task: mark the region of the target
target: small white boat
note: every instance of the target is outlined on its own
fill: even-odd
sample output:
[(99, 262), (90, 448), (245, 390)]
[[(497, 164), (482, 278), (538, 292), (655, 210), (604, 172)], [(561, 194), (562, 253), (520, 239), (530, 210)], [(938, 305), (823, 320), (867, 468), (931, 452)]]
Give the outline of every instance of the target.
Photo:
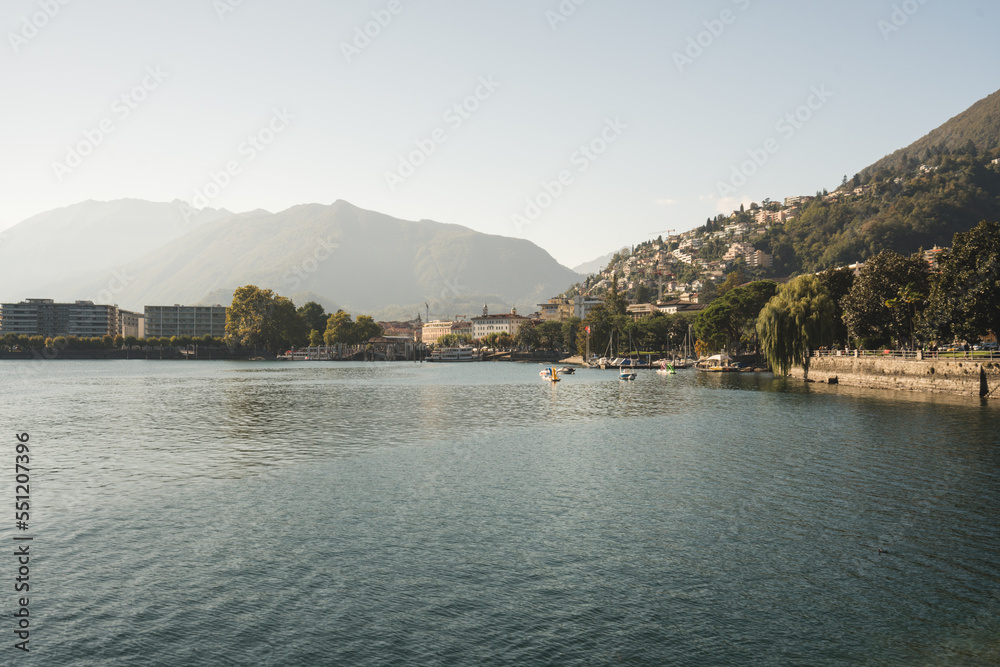
[(636, 380), (637, 374), (633, 371), (622, 369), (619, 375), (620, 380)]
[(575, 369), (571, 367), (564, 366), (559, 368), (558, 371), (560, 374), (567, 375), (571, 375), (575, 373)]

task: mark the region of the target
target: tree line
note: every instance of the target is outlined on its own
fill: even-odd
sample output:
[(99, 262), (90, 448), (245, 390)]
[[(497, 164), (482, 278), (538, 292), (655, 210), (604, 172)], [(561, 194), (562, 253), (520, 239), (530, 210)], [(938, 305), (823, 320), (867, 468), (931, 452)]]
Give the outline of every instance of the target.
[(971, 342), (1000, 333), (1000, 223), (983, 221), (968, 232), (954, 234), (952, 250), (941, 253), (938, 270), (931, 271), (921, 251), (907, 256), (886, 249), (867, 261), (857, 277), (851, 271), (843, 269), (799, 277), (783, 287), (758, 315), (756, 329), (760, 337), (762, 350), (776, 371), (786, 373), (792, 364), (804, 364), (808, 371), (808, 350), (830, 345), (850, 345), (858, 348), (905, 347), (933, 347), (955, 341)]
[(323, 306), (313, 301), (308, 302), (298, 309), (290, 299), (253, 285), (245, 285), (235, 291), (231, 306), (227, 309), (226, 324), (226, 339), (233, 346), (279, 353), (286, 349), (308, 345), (360, 345), (375, 337), (383, 335), (383, 329), (369, 315), (360, 315), (355, 321), (349, 313), (341, 309), (327, 315)]
[[(785, 372), (794, 364), (802, 364), (809, 350), (825, 346), (877, 349), (888, 347), (932, 347), (957, 341), (973, 342), (1000, 333), (1000, 223), (983, 221), (971, 230), (954, 234), (951, 249), (938, 254), (938, 269), (931, 269), (922, 251), (907, 255), (884, 249), (869, 259), (857, 275), (848, 267), (799, 276), (783, 286), (772, 280), (745, 281), (749, 276), (737, 267), (718, 288), (714, 300), (696, 316), (652, 314), (637, 321), (627, 315), (625, 297), (619, 293), (614, 279), (602, 305), (593, 310), (579, 327), (590, 327), (590, 351), (616, 355), (630, 351), (659, 351), (676, 348), (691, 323), (699, 352), (726, 350), (731, 354), (762, 353), (777, 372)], [(580, 337), (578, 347), (583, 353), (585, 338)]]

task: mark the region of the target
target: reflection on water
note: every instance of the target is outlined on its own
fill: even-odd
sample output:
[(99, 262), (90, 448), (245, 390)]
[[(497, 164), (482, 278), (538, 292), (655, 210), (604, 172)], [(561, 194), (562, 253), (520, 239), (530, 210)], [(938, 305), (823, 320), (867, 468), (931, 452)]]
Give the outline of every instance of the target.
[(43, 363), (29, 372), (0, 363), (3, 418), (10, 428), (31, 431), (38, 482), (38, 525), (46, 544), (45, 652), (28, 658), (42, 664), (721, 664), (991, 664), (1000, 634), (1000, 526), (996, 523), (1000, 467), (1000, 403), (809, 384), (766, 375), (639, 372), (636, 382), (621, 382), (613, 372), (582, 370), (556, 384), (539, 379), (537, 366), (514, 364), (189, 363), (132, 361)]

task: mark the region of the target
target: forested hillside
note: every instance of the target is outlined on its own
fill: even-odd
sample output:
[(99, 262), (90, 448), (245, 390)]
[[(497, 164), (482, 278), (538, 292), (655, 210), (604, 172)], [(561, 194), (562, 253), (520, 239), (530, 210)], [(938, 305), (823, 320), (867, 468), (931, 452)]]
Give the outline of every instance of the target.
[(995, 153), (982, 154), (970, 146), (953, 152), (943, 147), (923, 161), (898, 170), (888, 167), (858, 175), (831, 196), (817, 198), (803, 206), (800, 215), (783, 225), (774, 225), (756, 245), (774, 255), (773, 275), (818, 271), (863, 260), (885, 249), (907, 254), (921, 248), (950, 245), (954, 233), (968, 231), (983, 219), (1000, 220), (1000, 165), (992, 164)]

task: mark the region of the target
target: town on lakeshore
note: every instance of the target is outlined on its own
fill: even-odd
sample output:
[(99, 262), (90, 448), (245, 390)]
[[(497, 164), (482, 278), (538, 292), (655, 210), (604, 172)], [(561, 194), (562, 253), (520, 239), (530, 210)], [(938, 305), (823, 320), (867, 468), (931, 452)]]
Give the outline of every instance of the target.
[[(1000, 91), (912, 145), (882, 159), (830, 191), (746, 203), (685, 232), (670, 229), (571, 272), (531, 243), (511, 244), (509, 239), (428, 221), (406, 222), (343, 203), (297, 207), (269, 217), (297, 243), (319, 218), (326, 227), (304, 261), (293, 263), (283, 279), (302, 306), (267, 286), (248, 282), (233, 291), (200, 281), (214, 297), (186, 304), (145, 305), (140, 312), (92, 299), (31, 298), (0, 304), (0, 359), (254, 359), (313, 360), (542, 361), (608, 368), (698, 367), (714, 371), (765, 370), (833, 383), (881, 386), (878, 376), (913, 377), (901, 387), (996, 396), (1000, 364), (994, 361), (1000, 329), (1000, 224), (995, 213), (1000, 194), (1000, 152), (992, 138)], [(226, 236), (220, 250), (245, 242), (240, 252), (263, 256), (273, 236), (254, 237), (236, 215), (230, 222), (223, 211), (203, 211)], [(387, 261), (378, 291), (361, 278), (357, 251), (333, 258), (348, 231), (364, 245), (378, 241), (372, 261)], [(443, 278), (442, 260), (476, 267), (477, 292)], [(325, 309), (333, 293), (355, 303), (380, 303), (383, 308)], [(423, 233), (427, 246), (389, 248), (392, 238)], [(172, 206), (128, 201), (134, 209), (176, 217)], [(169, 275), (169, 290), (157, 283), (158, 294), (184, 291), (183, 276)], [(145, 288), (128, 293), (133, 303), (153, 291), (147, 275)], [(321, 279), (320, 263), (325, 270), (347, 272)], [(421, 270), (401, 274), (404, 264)], [(887, 367), (896, 361), (917, 366)]]
[[(953, 248), (937, 247), (907, 256), (885, 250), (865, 262), (786, 279), (755, 278), (751, 272), (770, 266), (771, 258), (747, 241), (768, 228), (750, 228), (741, 218), (779, 225), (795, 216), (788, 211), (809, 198), (797, 198), (780, 205), (733, 212), (734, 224), (656, 239), (616, 254), (604, 270), (522, 316), (514, 306), (508, 312), (492, 313), (486, 304), (479, 315), (377, 322), (369, 315), (352, 316), (341, 309), (330, 315), (315, 301), (298, 308), (287, 298), (250, 284), (236, 289), (231, 305), (145, 306), (142, 313), (85, 300), (63, 303), (42, 297), (0, 305), (0, 340), (7, 358), (133, 358), (335, 360), (425, 360), (432, 361), (517, 360), (557, 360), (587, 366), (629, 368), (621, 377), (634, 380), (636, 367), (684, 368), (697, 361), (696, 368), (713, 371), (766, 370), (788, 375), (793, 366), (823, 368), (821, 359), (883, 355), (904, 360), (979, 359), (979, 395), (992, 396), (999, 364), (993, 364), (1000, 311), (1000, 270), (989, 276), (993, 284), (983, 284), (982, 259), (987, 256), (1000, 263), (1000, 224), (983, 222), (969, 232), (956, 234)], [(720, 260), (699, 259), (694, 254), (707, 245), (704, 236), (729, 243)], [(683, 283), (677, 275), (699, 276)], [(839, 373), (826, 381), (841, 383)], [(542, 375), (557, 380), (555, 370)]]

